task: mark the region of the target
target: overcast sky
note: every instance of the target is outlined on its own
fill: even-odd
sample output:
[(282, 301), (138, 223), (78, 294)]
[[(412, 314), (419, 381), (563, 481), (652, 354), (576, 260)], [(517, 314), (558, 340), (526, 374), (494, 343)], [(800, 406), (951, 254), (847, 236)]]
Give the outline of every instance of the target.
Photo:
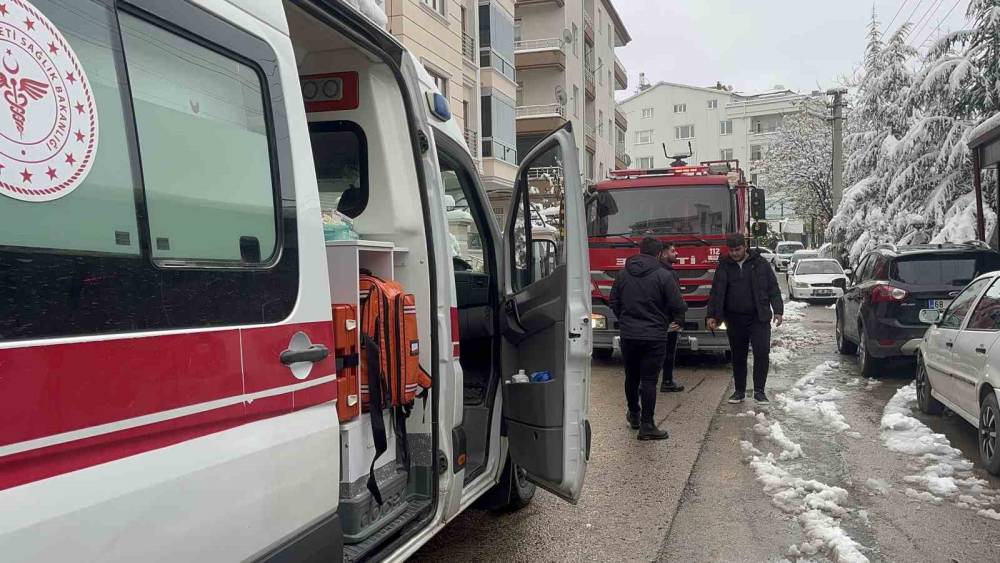
[[(779, 85), (805, 92), (834, 86), (840, 77), (850, 75), (862, 58), (873, 2), (869, 0), (613, 0), (633, 39), (631, 43), (617, 52), (629, 72), (629, 89), (618, 93), (619, 99), (634, 94), (641, 71), (651, 83), (667, 81), (706, 87), (720, 81), (742, 91), (759, 91)], [(924, 43), (924, 36), (934, 36), (940, 21), (940, 33), (963, 27), (968, 0), (895, 0), (875, 0), (874, 4), (883, 30), (898, 12), (891, 30), (908, 20), (915, 23), (911, 43)]]

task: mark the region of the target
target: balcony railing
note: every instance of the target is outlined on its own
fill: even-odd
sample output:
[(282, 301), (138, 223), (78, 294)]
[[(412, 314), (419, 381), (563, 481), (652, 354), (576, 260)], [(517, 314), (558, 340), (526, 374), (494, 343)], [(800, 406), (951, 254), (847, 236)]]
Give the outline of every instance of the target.
[(627, 155), (626, 148), (624, 144), (617, 144), (615, 152), (616, 160), (627, 163), (628, 158)]
[(527, 176), (529, 180), (550, 179), (556, 180), (557, 182), (562, 179), (563, 173), (563, 169), (560, 167), (534, 167), (528, 169)]
[(467, 60), (475, 62), (476, 58), (476, 51), (475, 38), (463, 32), (462, 40), (463, 54)]
[(594, 126), (590, 124), (585, 124), (585, 134), (589, 137), (593, 139), (596, 139)]
[(515, 52), (534, 50), (563, 50), (564, 46), (562, 39), (558, 38), (548, 38), (544, 39), (523, 40), (514, 42), (514, 48)]
[(468, 147), (473, 155), (478, 155), (478, 132), (474, 130), (468, 129), (464, 129), (464, 137)]
[(584, 12), (584, 27), (585, 33), (589, 34), (592, 39), (594, 37), (594, 33), (593, 22), (592, 17), (588, 14)]
[(557, 116), (565, 118), (565, 108), (559, 104), (545, 104), (541, 105), (518, 106), (515, 111), (516, 118), (542, 117), (549, 116)]

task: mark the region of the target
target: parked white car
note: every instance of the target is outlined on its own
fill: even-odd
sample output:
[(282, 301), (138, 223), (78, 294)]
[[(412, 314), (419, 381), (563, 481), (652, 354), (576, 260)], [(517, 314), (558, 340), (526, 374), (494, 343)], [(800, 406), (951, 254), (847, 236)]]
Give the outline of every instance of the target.
[(793, 270), (789, 271), (788, 288), (789, 300), (829, 300), (841, 297), (844, 293), (847, 282), (847, 275), (844, 270), (836, 260), (828, 259), (808, 258), (797, 261)]
[(775, 251), (775, 257), (772, 261), (776, 271), (782, 271), (786, 269), (794, 252), (805, 249), (803, 243), (796, 241), (783, 241), (776, 244)]
[(928, 414), (940, 414), (945, 406), (979, 429), (979, 449), (983, 465), (991, 474), (1000, 475), (1000, 456), (998, 438), (1000, 431), (1000, 404), (997, 393), (1000, 383), (1000, 316), (1000, 272), (993, 272), (979, 277), (967, 286), (945, 310), (925, 309), (920, 312), (920, 320), (931, 325), (920, 343), (916, 383), (919, 409)]

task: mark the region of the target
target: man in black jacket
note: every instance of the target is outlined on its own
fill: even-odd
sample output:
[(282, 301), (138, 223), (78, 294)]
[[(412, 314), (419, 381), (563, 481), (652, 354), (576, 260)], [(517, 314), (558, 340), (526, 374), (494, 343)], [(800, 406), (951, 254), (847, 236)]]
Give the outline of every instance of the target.
[[(660, 393), (675, 392), (682, 392), (685, 387), (675, 382), (674, 377), (674, 368), (679, 334), (682, 327), (676, 318), (670, 327), (667, 337), (665, 358), (662, 370), (662, 381), (660, 388)], [(663, 251), (660, 255), (660, 260), (663, 266), (673, 275), (679, 286), (679, 276), (673, 265), (677, 260), (678, 255), (675, 245), (671, 243), (664, 243)]]
[(783, 318), (783, 303), (777, 279), (769, 264), (762, 258), (757, 250), (748, 250), (745, 237), (739, 233), (727, 236), (729, 255), (720, 259), (715, 274), (711, 291), (707, 315), (709, 328), (714, 331), (725, 321), (732, 355), (735, 391), (728, 401), (735, 404), (743, 402), (746, 394), (748, 352), (752, 345), (754, 357), (753, 381), (755, 402), (765, 404), (769, 402), (765, 393), (765, 385), (769, 369), (770, 323), (773, 317), (776, 327), (781, 325)]
[(647, 237), (640, 243), (640, 254), (630, 257), (614, 282), (610, 296), (610, 305), (619, 321), (621, 347), (625, 365), (625, 391), (628, 407), (627, 420), (632, 429), (639, 429), (638, 440), (661, 440), (668, 438), (668, 431), (657, 428), (654, 419), (657, 379), (665, 357), (667, 335), (672, 323), (681, 323), (687, 308), (674, 276), (661, 266), (658, 258), (663, 246), (657, 239)]

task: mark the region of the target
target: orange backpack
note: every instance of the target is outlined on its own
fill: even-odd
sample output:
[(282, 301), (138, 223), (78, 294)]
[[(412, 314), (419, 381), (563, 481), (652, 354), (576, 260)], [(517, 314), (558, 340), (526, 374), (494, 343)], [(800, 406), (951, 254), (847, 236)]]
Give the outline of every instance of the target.
[(394, 408), (394, 428), (403, 466), (409, 467), (409, 456), (405, 428), (405, 422), (418, 391), (430, 388), (432, 380), (419, 364), (419, 342), (415, 298), (412, 294), (407, 294), (398, 282), (386, 281), (362, 270), (359, 287), (361, 309), (359, 326), (361, 339), (360, 378), (361, 403), (364, 410), (371, 413), (370, 417), (376, 454), (371, 463), (367, 487), (380, 506), (383, 502), (374, 473), (375, 463), (388, 447), (382, 410), (390, 407)]

